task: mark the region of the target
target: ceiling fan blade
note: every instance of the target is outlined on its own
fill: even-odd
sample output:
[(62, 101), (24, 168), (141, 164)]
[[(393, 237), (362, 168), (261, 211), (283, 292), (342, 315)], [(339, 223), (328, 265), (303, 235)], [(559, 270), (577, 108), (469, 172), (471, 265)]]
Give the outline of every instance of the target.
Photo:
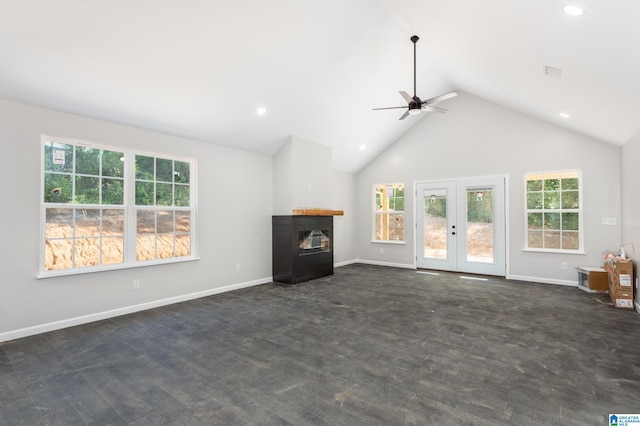
[(409, 117), (409, 110), (408, 110), (398, 119), (400, 120), (404, 120), (408, 115)]
[(413, 97), (408, 94), (408, 93), (404, 91), (399, 91), (400, 95), (404, 98), (407, 103), (409, 103), (414, 102), (414, 101)]
[(431, 105), (423, 105), (421, 109), (424, 111), (434, 112), (441, 113), (445, 113), (449, 110), (439, 107), (438, 107)]
[(449, 93), (437, 96), (426, 100), (421, 103), (424, 105), (433, 105), (443, 101), (450, 98), (457, 96), (457, 92), (454, 91)]
[(408, 108), (408, 106), (399, 106), (395, 107), (390, 107), (374, 108), (371, 110), (382, 110), (393, 109)]

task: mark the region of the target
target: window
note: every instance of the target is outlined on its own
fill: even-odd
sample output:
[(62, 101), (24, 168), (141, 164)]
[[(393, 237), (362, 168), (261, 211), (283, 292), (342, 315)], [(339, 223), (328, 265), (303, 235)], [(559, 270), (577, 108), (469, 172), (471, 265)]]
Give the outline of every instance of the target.
[(379, 184), (374, 186), (375, 202), (375, 217), (374, 221), (375, 225), (375, 241), (404, 241), (404, 183), (395, 183), (393, 184)]
[(582, 225), (581, 171), (576, 170), (525, 174), (526, 198), (527, 248), (536, 250), (567, 251), (583, 251)]
[(190, 162), (141, 155), (135, 155), (135, 193), (136, 215), (136, 260), (140, 261), (185, 256), (189, 256), (191, 252), (190, 169)]
[(157, 156), (121, 149), (58, 139), (43, 138), (43, 155), (41, 216), (43, 223), (41, 275), (48, 275), (110, 269), (193, 258), (194, 235), (192, 223), (194, 215), (194, 203), (193, 160)]

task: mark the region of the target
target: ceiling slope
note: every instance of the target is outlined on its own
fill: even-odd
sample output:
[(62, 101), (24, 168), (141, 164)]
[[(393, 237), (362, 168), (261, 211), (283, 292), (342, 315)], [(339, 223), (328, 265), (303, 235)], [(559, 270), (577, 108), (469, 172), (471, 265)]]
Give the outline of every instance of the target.
[[(160, 131), (271, 155), (291, 134), (332, 147), (335, 169), (352, 172), (360, 169), (419, 120), (433, 117), (425, 113), (399, 122), (397, 110), (371, 111), (375, 107), (404, 104), (398, 90), (413, 91), (413, 65), (411, 35), (418, 34), (417, 95), (423, 99), (459, 89), (612, 144), (623, 145), (640, 126), (640, 61), (638, 45), (640, 41), (640, 2), (629, 0), (580, 0), (588, 13), (578, 18), (564, 14), (559, 1), (469, 0), (322, 0), (223, 1), (185, 0), (178, 3), (166, 0), (91, 2), (76, 0), (0, 0), (0, 58), (0, 97)], [(544, 75), (544, 65), (561, 70), (560, 78)], [(440, 104), (455, 115), (455, 98)], [(267, 110), (261, 117), (255, 112), (260, 106)], [(562, 111), (571, 115), (569, 119), (558, 116)]]

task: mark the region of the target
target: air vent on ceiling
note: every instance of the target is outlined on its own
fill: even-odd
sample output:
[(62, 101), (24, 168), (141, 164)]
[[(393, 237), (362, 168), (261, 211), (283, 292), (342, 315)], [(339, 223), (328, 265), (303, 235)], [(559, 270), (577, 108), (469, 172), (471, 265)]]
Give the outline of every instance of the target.
[(561, 79), (562, 75), (562, 71), (561, 69), (545, 65), (544, 68), (544, 74), (547, 76), (559, 79)]

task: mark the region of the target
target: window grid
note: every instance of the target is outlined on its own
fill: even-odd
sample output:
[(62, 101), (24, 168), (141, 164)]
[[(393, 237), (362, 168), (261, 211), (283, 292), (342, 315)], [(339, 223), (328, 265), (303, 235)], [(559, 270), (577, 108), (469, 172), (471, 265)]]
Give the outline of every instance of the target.
[[(135, 199), (137, 232), (136, 239), (136, 261), (142, 261), (187, 256), (191, 254), (191, 243), (190, 234), (191, 224), (189, 212), (190, 178), (188, 163), (172, 159), (142, 155), (136, 155), (135, 165), (136, 187), (136, 195)], [(177, 223), (176, 218), (181, 222)]]
[[(136, 266), (136, 264), (162, 263), (193, 258), (194, 235), (193, 220), (195, 213), (193, 206), (194, 184), (191, 178), (194, 164), (193, 160), (148, 155), (125, 150), (43, 136), (41, 213), (42, 221), (42, 243), (40, 275), (45, 276)], [(146, 246), (137, 238), (137, 212), (142, 209), (151, 211), (154, 216), (153, 241)], [(133, 163), (140, 157), (151, 159), (154, 172), (145, 179), (137, 179), (138, 165)], [(137, 186), (138, 180), (152, 183), (151, 198), (140, 196)], [(140, 255), (151, 246), (151, 256)], [(156, 227), (156, 217), (160, 217), (161, 228)], [(142, 200), (142, 206), (136, 206), (138, 200)]]
[(525, 175), (526, 206), (527, 248), (537, 250), (570, 251), (568, 252), (582, 251), (583, 244), (582, 225), (581, 171), (576, 170), (530, 173)]
[(124, 210), (111, 208), (46, 207), (45, 247), (45, 270), (57, 270), (123, 263), (124, 223)]
[(374, 213), (374, 241), (404, 241), (404, 183), (393, 183), (391, 184), (378, 184), (374, 186), (374, 200), (375, 204)]

